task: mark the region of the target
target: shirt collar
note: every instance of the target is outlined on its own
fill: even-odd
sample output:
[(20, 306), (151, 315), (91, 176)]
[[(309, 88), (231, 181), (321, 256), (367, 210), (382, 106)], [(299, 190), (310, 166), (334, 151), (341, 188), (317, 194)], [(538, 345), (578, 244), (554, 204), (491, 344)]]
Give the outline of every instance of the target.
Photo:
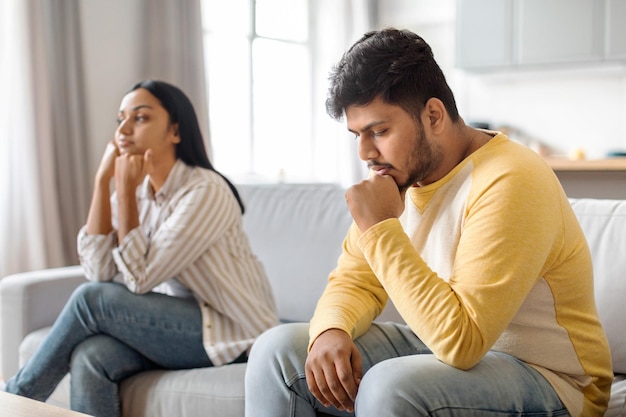
[(142, 185), (141, 196), (147, 199), (153, 200), (159, 203), (166, 200), (171, 197), (175, 190), (179, 189), (184, 183), (188, 173), (191, 168), (185, 164), (182, 160), (177, 159), (160, 190), (155, 194), (150, 184), (150, 179), (147, 175)]

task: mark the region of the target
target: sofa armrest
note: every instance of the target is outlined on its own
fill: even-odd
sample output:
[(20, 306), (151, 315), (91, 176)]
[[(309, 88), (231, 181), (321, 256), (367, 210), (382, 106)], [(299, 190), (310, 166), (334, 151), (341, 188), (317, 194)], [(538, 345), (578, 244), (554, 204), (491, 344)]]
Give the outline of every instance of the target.
[(86, 280), (81, 265), (12, 274), (0, 280), (0, 373), (6, 381), (18, 371), (18, 353), (19, 345), (27, 334), (40, 328), (52, 325), (74, 289)]

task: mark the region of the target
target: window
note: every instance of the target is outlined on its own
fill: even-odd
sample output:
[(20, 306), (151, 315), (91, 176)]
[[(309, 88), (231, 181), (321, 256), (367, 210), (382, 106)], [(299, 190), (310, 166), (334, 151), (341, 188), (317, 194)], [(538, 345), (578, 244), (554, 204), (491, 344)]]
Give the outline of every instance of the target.
[(217, 169), (237, 180), (250, 177), (272, 181), (287, 179), (291, 181), (309, 181), (313, 179), (312, 85), (311, 62), (312, 48), (310, 38), (308, 0), (202, 0), (202, 4), (212, 153), (212, 160)]

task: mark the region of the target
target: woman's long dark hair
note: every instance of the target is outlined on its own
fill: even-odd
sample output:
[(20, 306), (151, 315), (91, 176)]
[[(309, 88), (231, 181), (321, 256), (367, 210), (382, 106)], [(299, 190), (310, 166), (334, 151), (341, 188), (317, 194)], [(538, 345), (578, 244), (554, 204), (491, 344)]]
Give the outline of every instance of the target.
[(134, 85), (129, 91), (130, 92), (142, 87), (147, 90), (158, 99), (169, 115), (170, 123), (174, 124), (177, 123), (179, 135), (181, 140), (176, 146), (176, 157), (189, 166), (199, 166), (213, 171), (220, 175), (227, 183), (238, 201), (242, 214), (245, 210), (242, 200), (235, 186), (222, 174), (214, 169), (208, 157), (202, 135), (194, 108), (191, 102), (182, 90), (166, 82), (155, 80), (145, 80)]

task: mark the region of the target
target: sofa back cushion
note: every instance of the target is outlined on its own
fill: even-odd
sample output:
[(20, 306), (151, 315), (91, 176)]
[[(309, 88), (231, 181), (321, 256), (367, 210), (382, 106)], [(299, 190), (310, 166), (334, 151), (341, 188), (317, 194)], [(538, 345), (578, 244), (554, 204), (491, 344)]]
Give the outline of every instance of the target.
[(252, 248), (263, 264), (274, 292), (280, 319), (284, 321), (309, 321), (326, 284), (329, 273), (334, 269), (341, 251), (343, 240), (352, 221), (345, 200), (345, 190), (338, 185), (330, 184), (263, 184), (259, 185), (237, 185), (246, 208), (243, 220), (244, 228), (248, 235)]
[(626, 373), (626, 201), (620, 200), (578, 199), (572, 199), (571, 203), (589, 244), (593, 263), (596, 302), (599, 314), (609, 341), (612, 355), (614, 372), (619, 373)]

